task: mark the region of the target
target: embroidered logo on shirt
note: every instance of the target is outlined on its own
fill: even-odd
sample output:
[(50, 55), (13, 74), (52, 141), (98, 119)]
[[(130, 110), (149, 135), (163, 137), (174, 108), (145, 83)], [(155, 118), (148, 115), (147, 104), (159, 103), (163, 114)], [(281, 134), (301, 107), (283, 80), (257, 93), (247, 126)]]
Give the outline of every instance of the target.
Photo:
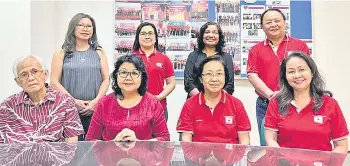
[(323, 124), (323, 116), (321, 115), (316, 115), (318, 116), (314, 116), (314, 122), (316, 123)]
[(160, 67), (161, 69), (162, 67), (162, 63), (156, 63), (156, 66)]
[(233, 116), (225, 116), (225, 120), (226, 124), (233, 124)]
[(225, 144), (225, 148), (228, 149), (232, 149), (233, 147), (233, 145), (231, 144)]
[(314, 166), (323, 166), (323, 163), (321, 162), (315, 161), (314, 164)]

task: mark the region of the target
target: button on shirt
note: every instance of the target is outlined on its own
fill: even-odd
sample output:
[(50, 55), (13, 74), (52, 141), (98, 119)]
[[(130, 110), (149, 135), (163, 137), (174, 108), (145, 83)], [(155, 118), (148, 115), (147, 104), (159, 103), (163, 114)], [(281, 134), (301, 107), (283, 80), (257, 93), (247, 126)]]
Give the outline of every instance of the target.
[(66, 94), (52, 89), (52, 88), (48, 86), (46, 95), (40, 103), (36, 105), (32, 102), (27, 93), (23, 91), (13, 95), (6, 99), (0, 106), (0, 143), (14, 143), (37, 142), (58, 142), (65, 141), (65, 138), (74, 137), (84, 133), (73, 98)]

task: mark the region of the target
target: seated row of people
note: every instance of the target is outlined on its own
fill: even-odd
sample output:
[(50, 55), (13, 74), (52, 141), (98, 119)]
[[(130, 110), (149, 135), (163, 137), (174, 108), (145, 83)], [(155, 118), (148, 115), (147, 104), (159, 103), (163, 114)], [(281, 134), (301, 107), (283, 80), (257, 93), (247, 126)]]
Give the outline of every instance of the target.
[[(344, 116), (338, 104), (325, 89), (324, 83), (312, 58), (300, 52), (293, 52), (281, 63), (280, 80), (281, 92), (277, 94), (269, 105), (265, 121), (266, 133), (266, 141), (269, 146), (310, 149), (317, 150), (341, 152), (347, 152), (347, 141), (348, 131)], [(41, 58), (33, 56), (27, 56), (16, 61), (13, 67), (17, 84), (23, 88), (21, 92), (11, 96), (0, 105), (0, 142), (5, 143), (76, 141), (83, 130), (73, 98), (66, 94), (53, 89), (45, 82), (48, 76), (48, 72)], [(91, 141), (98, 140), (109, 141), (107, 140), (126, 141), (146, 140), (169, 141), (170, 136), (165, 119), (163, 107), (158, 99), (146, 92), (148, 79), (144, 63), (138, 55), (127, 55), (119, 58), (115, 64), (115, 68), (111, 75), (112, 81), (113, 93), (103, 97), (97, 103), (87, 135), (86, 140)], [(178, 121), (177, 131), (182, 134), (183, 141), (228, 143), (250, 145), (249, 133), (251, 127), (249, 118), (241, 101), (223, 90), (227, 82), (228, 70), (220, 56), (209, 56), (200, 63), (201, 81), (200, 92), (185, 102)], [(334, 148), (330, 145), (331, 140), (334, 144)]]

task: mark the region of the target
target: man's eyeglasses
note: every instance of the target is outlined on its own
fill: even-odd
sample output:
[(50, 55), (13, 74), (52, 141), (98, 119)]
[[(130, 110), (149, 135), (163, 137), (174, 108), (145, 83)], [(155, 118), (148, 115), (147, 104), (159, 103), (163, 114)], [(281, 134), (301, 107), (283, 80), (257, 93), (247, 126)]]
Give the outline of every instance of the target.
[(30, 72), (24, 72), (20, 73), (18, 77), (15, 77), (22, 81), (27, 80), (29, 77), (29, 73), (34, 77), (36, 77), (40, 76), (40, 75), (44, 70), (43, 70), (34, 69), (30, 70)]
[(132, 72), (128, 72), (125, 70), (120, 70), (122, 71), (118, 71), (118, 75), (123, 78), (127, 78), (129, 74), (130, 76), (130, 77), (134, 79), (138, 78), (141, 74), (138, 70), (133, 70)]
[(154, 36), (155, 34), (156, 33), (149, 31), (151, 32), (146, 33), (148, 32), (141, 32), (140, 35), (142, 36), (146, 36), (146, 35), (150, 36)]
[(85, 29), (83, 28), (91, 29), (92, 27), (92, 25), (91, 25), (77, 24), (76, 26), (80, 29)]

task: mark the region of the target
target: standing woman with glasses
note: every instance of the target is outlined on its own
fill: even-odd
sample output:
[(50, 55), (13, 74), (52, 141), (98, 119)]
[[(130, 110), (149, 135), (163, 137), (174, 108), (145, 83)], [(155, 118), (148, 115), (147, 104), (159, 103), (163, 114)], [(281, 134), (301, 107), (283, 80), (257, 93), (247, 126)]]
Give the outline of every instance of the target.
[[(94, 108), (99, 99), (105, 95), (109, 86), (109, 73), (108, 69), (107, 58), (104, 52), (98, 42), (96, 31), (96, 24), (93, 18), (87, 14), (77, 13), (71, 20), (69, 24), (64, 43), (63, 42), (62, 50), (56, 51), (52, 59), (51, 72), (51, 84), (53, 88), (71, 95), (75, 100), (75, 105), (79, 112), (80, 118), (84, 128), (85, 133), (87, 133)], [(85, 134), (78, 137), (80, 141), (85, 140)]]
[(112, 88), (114, 92), (102, 98), (97, 105), (95, 109), (90, 127), (87, 135), (86, 140), (91, 141), (97, 140), (110, 141), (108, 140), (123, 141), (149, 140), (166, 141), (170, 141), (170, 136), (164, 116), (164, 112), (159, 100), (147, 92), (147, 82), (148, 78), (144, 64), (137, 54), (120, 56), (115, 64), (115, 68), (112, 74)]
[[(162, 105), (164, 109), (166, 120), (168, 119), (168, 115), (166, 98), (175, 88), (175, 83), (176, 85), (174, 74), (174, 69), (172, 64), (169, 58), (165, 55), (159, 51), (158, 40), (158, 36), (156, 28), (153, 23), (144, 22), (138, 26), (134, 43), (133, 49), (134, 53), (140, 56), (145, 64), (149, 80), (148, 81), (148, 89), (147, 91), (153, 95), (155, 95), (158, 100), (160, 100)], [(164, 82), (166, 82), (166, 86), (164, 88)]]
[(189, 54), (188, 58), (186, 62), (184, 74), (184, 82), (185, 90), (188, 94), (187, 99), (199, 93), (200, 92), (198, 88), (201, 84), (200, 81), (201, 73), (199, 73), (199, 64), (207, 57), (215, 55), (220, 55), (220, 56), (228, 69), (228, 80), (223, 90), (232, 95), (234, 91), (234, 81), (233, 64), (232, 57), (228, 55), (224, 54), (223, 50), (225, 43), (225, 41), (222, 30), (218, 24), (214, 22), (208, 22), (202, 26), (199, 33), (197, 41), (198, 43), (198, 49)]

